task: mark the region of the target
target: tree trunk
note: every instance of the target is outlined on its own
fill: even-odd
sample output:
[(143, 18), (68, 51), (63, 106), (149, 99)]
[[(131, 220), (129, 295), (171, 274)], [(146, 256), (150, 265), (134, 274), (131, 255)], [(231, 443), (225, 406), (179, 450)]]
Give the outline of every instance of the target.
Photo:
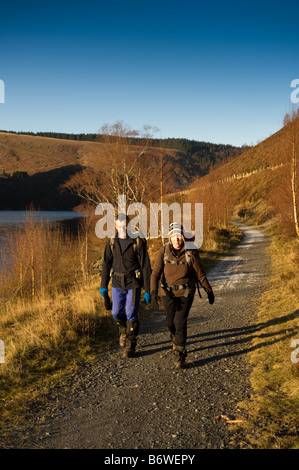
[(295, 141), (293, 141), (292, 155), (291, 174), (291, 182), (292, 196), (293, 206), (294, 220), (295, 228), (297, 236), (299, 236), (299, 226), (298, 221), (297, 204), (297, 200), (296, 175), (297, 177), (296, 173), (297, 167), (296, 169), (297, 161), (296, 156)]

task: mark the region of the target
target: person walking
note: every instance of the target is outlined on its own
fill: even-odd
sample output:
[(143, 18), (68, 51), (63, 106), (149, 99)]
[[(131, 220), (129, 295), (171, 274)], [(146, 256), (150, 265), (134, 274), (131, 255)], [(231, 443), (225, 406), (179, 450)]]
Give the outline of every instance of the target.
[(164, 245), (158, 252), (156, 256), (151, 276), (151, 304), (154, 309), (159, 310), (158, 284), (161, 280), (161, 289), (163, 305), (166, 315), (166, 319), (172, 343), (172, 347), (175, 357), (175, 367), (182, 368), (186, 367), (185, 359), (187, 355), (186, 347), (187, 333), (187, 321), (189, 312), (193, 302), (197, 282), (200, 282), (208, 297), (210, 305), (214, 303), (214, 296), (212, 288), (201, 265), (198, 249), (186, 250), (185, 246), (184, 231), (183, 227), (179, 224), (175, 222), (169, 227), (169, 242)]
[[(150, 282), (151, 268), (145, 239), (138, 237), (134, 239), (128, 236), (127, 230), (127, 226), (129, 219), (126, 214), (119, 214), (116, 223), (117, 235), (113, 238), (108, 240), (105, 247), (101, 276), (101, 284), (100, 293), (104, 298), (106, 310), (110, 310), (119, 330), (119, 345), (124, 348), (124, 356), (129, 357), (134, 357), (139, 329), (139, 321), (138, 317), (142, 285), (144, 285), (145, 292), (144, 297), (145, 302), (149, 305), (151, 299), (150, 290)], [(112, 276), (112, 292), (110, 300), (108, 292), (108, 284)]]

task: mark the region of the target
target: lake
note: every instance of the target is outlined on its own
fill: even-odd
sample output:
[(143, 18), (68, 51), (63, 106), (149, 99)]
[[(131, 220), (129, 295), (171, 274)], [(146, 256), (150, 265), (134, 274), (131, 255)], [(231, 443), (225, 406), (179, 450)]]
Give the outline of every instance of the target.
[[(26, 219), (27, 211), (0, 211), (0, 248), (4, 248), (7, 244), (7, 240), (8, 234), (15, 230), (17, 228), (23, 226)], [(52, 223), (54, 224), (61, 221), (74, 219), (83, 216), (83, 214), (79, 212), (69, 211), (30, 211), (30, 214), (33, 214), (36, 221), (42, 221)]]

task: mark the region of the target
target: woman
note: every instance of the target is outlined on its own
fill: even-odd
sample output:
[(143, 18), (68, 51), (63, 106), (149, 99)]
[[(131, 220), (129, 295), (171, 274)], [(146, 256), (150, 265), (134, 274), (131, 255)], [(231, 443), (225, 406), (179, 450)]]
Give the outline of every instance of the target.
[(159, 309), (158, 302), (158, 284), (161, 279), (161, 288), (164, 309), (166, 314), (166, 319), (173, 345), (173, 349), (175, 356), (175, 366), (181, 368), (185, 368), (187, 329), (187, 320), (190, 309), (192, 305), (196, 288), (196, 282), (199, 281), (207, 294), (211, 305), (214, 301), (214, 295), (205, 273), (201, 265), (198, 250), (185, 250), (184, 228), (178, 223), (174, 223), (170, 225), (169, 234), (169, 242), (161, 248), (157, 254), (151, 276), (151, 303), (154, 309)]

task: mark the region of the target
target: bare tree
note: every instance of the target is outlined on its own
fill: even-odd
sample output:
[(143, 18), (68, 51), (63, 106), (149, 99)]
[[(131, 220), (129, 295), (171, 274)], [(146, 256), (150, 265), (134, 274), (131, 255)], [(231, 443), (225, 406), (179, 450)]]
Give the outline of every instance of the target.
[(296, 112), (294, 108), (290, 114), (286, 114), (283, 121), (284, 125), (289, 127), (289, 133), (290, 137), (289, 142), (287, 146), (287, 152), (289, 153), (291, 162), (291, 179), (292, 207), (295, 229), (297, 236), (299, 236), (298, 210), (298, 198), (297, 175), (297, 153), (299, 133), (299, 107)]
[[(119, 194), (125, 195), (128, 203), (139, 202), (144, 203), (150, 200), (162, 200), (163, 192), (170, 189), (175, 166), (171, 159), (167, 158), (165, 150), (159, 149), (153, 150), (150, 146), (153, 135), (158, 129), (151, 126), (144, 126), (141, 131), (134, 130), (119, 120), (113, 125), (106, 124), (100, 129), (98, 139), (103, 145), (102, 156), (94, 166), (85, 168), (82, 172), (73, 175), (64, 186), (81, 197), (85, 201), (92, 205), (108, 202), (117, 207)], [(136, 137), (141, 137), (142, 145), (135, 141)]]

